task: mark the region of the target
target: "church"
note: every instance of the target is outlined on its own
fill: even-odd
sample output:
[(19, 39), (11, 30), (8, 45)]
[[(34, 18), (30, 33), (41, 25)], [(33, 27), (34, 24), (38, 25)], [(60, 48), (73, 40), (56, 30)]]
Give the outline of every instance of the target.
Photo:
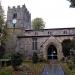
[(13, 6), (12, 8), (10, 7), (8, 7), (7, 16), (7, 26), (10, 36), (10, 38), (8, 42), (7, 43), (6, 47), (9, 51), (12, 50), (12, 52), (19, 52), (23, 54), (26, 59), (31, 59), (33, 55), (34, 52), (36, 52), (39, 58), (46, 59), (44, 60), (54, 59), (61, 60), (63, 57), (62, 46), (62, 42), (66, 39), (73, 39), (75, 36), (75, 28), (59, 28), (47, 29), (33, 30), (31, 24), (31, 14), (28, 10), (25, 5), (22, 5), (22, 7), (18, 6), (17, 7)]

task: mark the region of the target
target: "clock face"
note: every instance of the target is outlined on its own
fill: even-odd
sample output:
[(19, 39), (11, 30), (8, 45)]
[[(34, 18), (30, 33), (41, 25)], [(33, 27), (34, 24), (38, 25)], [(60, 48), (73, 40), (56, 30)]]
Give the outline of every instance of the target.
[(16, 24), (17, 20), (15, 19), (13, 19), (12, 22), (14, 24)]

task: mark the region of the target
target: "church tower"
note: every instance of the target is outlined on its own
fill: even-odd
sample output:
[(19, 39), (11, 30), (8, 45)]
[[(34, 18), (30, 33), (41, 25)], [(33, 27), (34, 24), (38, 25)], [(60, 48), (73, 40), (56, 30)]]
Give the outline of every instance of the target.
[[(29, 11), (28, 10), (25, 5), (20, 6), (22, 7), (18, 6), (17, 7), (13, 6), (12, 8), (10, 7), (8, 7), (7, 16), (7, 27), (9, 34), (8, 32), (9, 36), (9, 40), (7, 42), (6, 46), (7, 50), (13, 51), (14, 49), (16, 52), (16, 48), (18, 41), (18, 40), (17, 36), (22, 35), (24, 34), (25, 30), (30, 30), (31, 28), (31, 15)], [(12, 43), (13, 43), (13, 44), (12, 45)], [(17, 48), (17, 50), (18, 50), (18, 49)]]
[(26, 30), (27, 28), (28, 30), (31, 29), (31, 15), (27, 9), (25, 5), (22, 5), (22, 7), (18, 6), (17, 7), (13, 6), (13, 8), (9, 7), (8, 6), (7, 19), (7, 28), (22, 28)]

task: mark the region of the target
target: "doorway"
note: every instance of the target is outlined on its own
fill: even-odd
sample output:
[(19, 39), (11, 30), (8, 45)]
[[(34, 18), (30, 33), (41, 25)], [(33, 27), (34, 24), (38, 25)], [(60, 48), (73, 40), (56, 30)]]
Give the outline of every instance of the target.
[(57, 50), (55, 46), (54, 45), (50, 45), (48, 48), (47, 53), (47, 59), (51, 59), (52, 60), (57, 59)]

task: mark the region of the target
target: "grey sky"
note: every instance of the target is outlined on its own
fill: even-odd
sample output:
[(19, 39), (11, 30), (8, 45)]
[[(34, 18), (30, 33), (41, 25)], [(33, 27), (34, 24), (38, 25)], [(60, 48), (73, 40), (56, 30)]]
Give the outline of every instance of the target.
[(39, 17), (43, 18), (43, 19), (46, 23), (46, 27), (44, 28), (56, 28), (71, 27), (75, 27), (75, 9), (73, 8), (69, 8), (70, 3), (66, 0), (2, 0), (2, 5), (5, 11), (5, 13), (6, 13), (8, 5), (11, 7), (14, 6), (21, 5), (21, 7), (24, 3), (28, 9), (29, 10), (31, 14), (31, 18), (33, 19), (37, 17)]

